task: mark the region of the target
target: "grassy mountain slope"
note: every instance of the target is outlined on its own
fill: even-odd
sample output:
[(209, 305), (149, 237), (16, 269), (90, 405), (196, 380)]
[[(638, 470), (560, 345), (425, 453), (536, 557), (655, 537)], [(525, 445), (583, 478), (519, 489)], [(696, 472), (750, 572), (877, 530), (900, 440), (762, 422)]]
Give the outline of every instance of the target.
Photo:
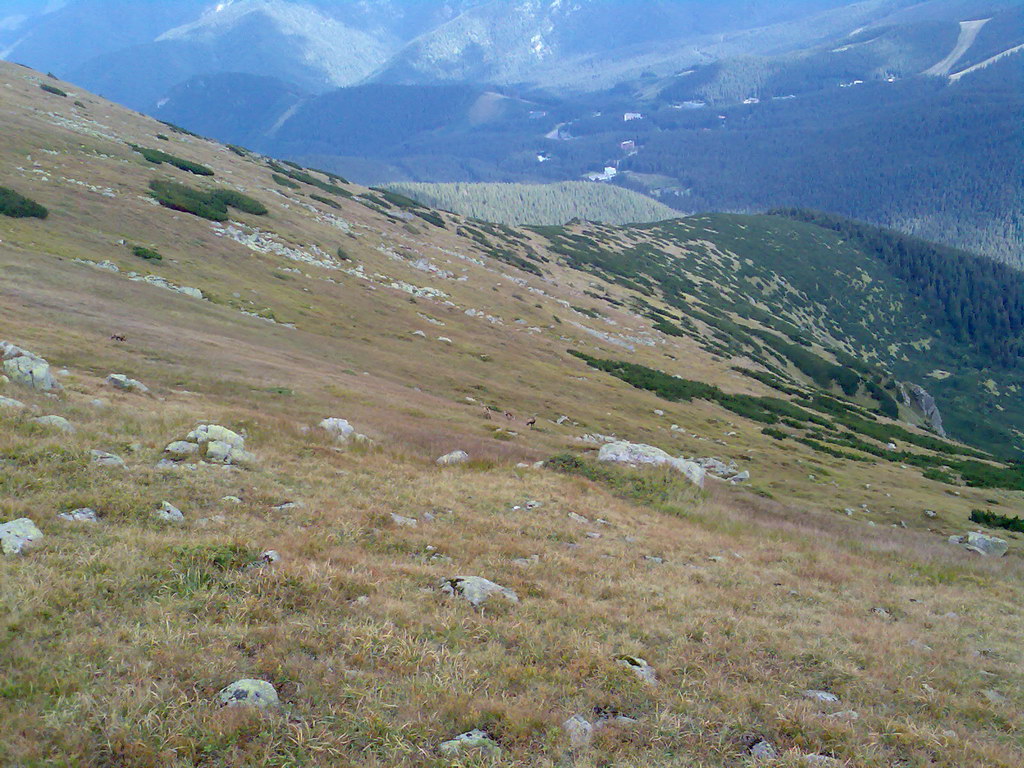
[(408, 196), (428, 206), (454, 212), (464, 216), (511, 225), (545, 225), (564, 224), (576, 218), (612, 224), (655, 221), (677, 217), (677, 213), (670, 208), (638, 193), (617, 187), (585, 182), (565, 182), (550, 185), (494, 184), (449, 184), (403, 183), (388, 184), (387, 188)]
[[(0, 763), (29, 766), (451, 765), (438, 743), (473, 728), (485, 729), (502, 748), (493, 766), (562, 766), (571, 746), (560, 724), (575, 713), (628, 715), (569, 756), (579, 765), (743, 765), (758, 738), (774, 743), (782, 767), (822, 753), (849, 765), (1014, 766), (1021, 762), (1021, 541), (1007, 531), (1008, 556), (984, 560), (945, 541), (969, 529), (972, 508), (1019, 515), (1024, 496), (1012, 487), (1019, 469), (905, 423), (916, 415), (898, 405), (898, 422), (883, 416), (897, 363), (923, 330), (895, 322), (912, 300), (867, 254), (842, 245), (835, 232), (785, 219), (725, 216), (621, 228), (593, 224), (527, 230), (476, 222), (179, 132), (27, 69), (0, 63), (3, 184), (47, 207), (47, 218), (0, 218), (2, 336), (49, 359), (65, 389), (52, 397), (8, 382), (0, 391), (28, 408), (0, 411), (0, 521), (32, 517), (46, 537), (24, 556), (0, 556)], [(597, 465), (594, 433), (658, 445), (674, 454), (732, 460), (752, 473), (747, 486), (708, 481), (703, 492), (666, 473)], [(245, 431), (252, 468), (155, 468), (166, 445), (202, 421)], [(490, 602), (482, 611), (441, 595), (439, 581), (461, 575), (482, 575), (517, 591), (519, 603)], [(283, 703), (267, 713), (215, 705), (217, 691), (239, 677), (269, 680)], [(347, 418), (373, 442), (339, 444), (315, 426), (327, 415)], [(156, 166), (129, 145), (152, 148), (213, 171), (202, 177), (168, 161)], [(857, 328), (856, 301), (866, 302), (890, 357)], [(649, 687), (616, 659), (639, 655), (655, 667), (660, 683)], [(103, 381), (113, 371), (142, 380), (150, 394), (121, 392)], [(100, 523), (65, 523), (56, 514), (87, 505), (99, 512)], [(205, 193), (176, 192), (165, 208), (150, 193), (155, 180)], [(166, 525), (151, 515), (163, 500), (182, 508), (184, 522)], [(77, 430), (68, 434), (31, 420), (36, 414), (65, 416)], [(124, 470), (89, 463), (93, 448), (122, 455)], [(439, 468), (433, 459), (458, 448), (471, 454), (468, 464)], [(248, 568), (268, 548), (282, 555), (273, 566)], [(836, 703), (811, 701), (804, 690), (834, 691)]]

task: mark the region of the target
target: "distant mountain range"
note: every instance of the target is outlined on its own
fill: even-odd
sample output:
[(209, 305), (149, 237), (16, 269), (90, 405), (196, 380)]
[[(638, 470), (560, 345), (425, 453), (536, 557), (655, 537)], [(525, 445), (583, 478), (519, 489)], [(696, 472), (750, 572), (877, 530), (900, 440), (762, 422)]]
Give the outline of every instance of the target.
[(396, 181), (567, 181), (615, 168), (613, 182), (654, 196), (685, 212), (708, 210), (754, 211), (784, 205), (828, 209), (1024, 264), (1024, 204), (1021, 200), (1021, 62), (1024, 57), (1024, 0), (816, 0), (699, 2), (695, 0), (415, 0), (302, 0), (179, 0), (147, 3), (113, 0), (8, 0), (0, 20), (0, 56), (49, 71), (143, 112), (227, 142), (325, 167), (369, 183)]

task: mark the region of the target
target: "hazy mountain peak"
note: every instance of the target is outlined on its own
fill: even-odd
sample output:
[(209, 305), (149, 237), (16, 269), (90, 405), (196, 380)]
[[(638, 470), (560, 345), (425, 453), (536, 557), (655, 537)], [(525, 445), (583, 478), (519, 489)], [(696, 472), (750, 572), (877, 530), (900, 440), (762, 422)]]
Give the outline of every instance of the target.
[(235, 33), (244, 23), (264, 27), (295, 40), (296, 57), (311, 69), (320, 73), (327, 84), (338, 86), (350, 84), (363, 78), (384, 61), (388, 54), (388, 47), (374, 36), (345, 24), (310, 5), (279, 0), (223, 0), (209, 8), (195, 21), (170, 29), (157, 38), (157, 42), (197, 42), (213, 44), (223, 37)]

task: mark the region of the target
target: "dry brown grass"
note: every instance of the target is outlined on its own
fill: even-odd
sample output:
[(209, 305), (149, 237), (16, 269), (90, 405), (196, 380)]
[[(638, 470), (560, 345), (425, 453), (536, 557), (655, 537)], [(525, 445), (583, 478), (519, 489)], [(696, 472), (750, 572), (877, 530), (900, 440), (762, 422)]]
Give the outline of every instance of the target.
[[(0, 764), (22, 766), (443, 766), (437, 743), (469, 728), (486, 728), (503, 746), (503, 766), (716, 766), (744, 764), (743, 736), (761, 733), (784, 751), (777, 765), (799, 766), (802, 753), (827, 752), (853, 766), (1016, 766), (1022, 763), (1021, 565), (1018, 541), (1001, 561), (978, 560), (945, 543), (944, 535), (963, 532), (968, 511), (995, 497), (1003, 509), (1023, 506), (1020, 493), (948, 489), (892, 464), (854, 466), (764, 438), (755, 426), (704, 402), (671, 405), (565, 358), (567, 345), (611, 351), (568, 322), (561, 300), (588, 307), (588, 278), (552, 266), (552, 281), (529, 280), (543, 295), (505, 281), (492, 266), (451, 260), (470, 279), (445, 283), (455, 308), (336, 274), (280, 280), (271, 274), (283, 264), (211, 235), (209, 224), (138, 201), (154, 171), (121, 145), (56, 128), (34, 110), (37, 88), (14, 67), (0, 62), (5, 96), (3, 164), (28, 168), (27, 154), (48, 172), (118, 189), (118, 203), (24, 172), (16, 184), (53, 210), (48, 222), (4, 221), (0, 247), (0, 334), (70, 369), (57, 399), (5, 387), (1, 393), (71, 420), (79, 431), (69, 437), (0, 411), (0, 521), (29, 515), (47, 535), (41, 548), (0, 560)], [(630, 498), (584, 479), (513, 466), (584, 446), (575, 439), (585, 432), (613, 433), (685, 454), (732, 457), (753, 472), (752, 490), (710, 486), (705, 497), (675, 486), (661, 499)], [(269, 227), (295, 242), (328, 245), (346, 237), (282, 198), (258, 193), (267, 171), (209, 142), (174, 135), (172, 151), (212, 167), (271, 206)], [(163, 447), (201, 419), (246, 430), (260, 463), (251, 471), (153, 469)], [(143, 270), (116, 240), (153, 244), (167, 257), (159, 273), (225, 301), (236, 292), (298, 323), (294, 330), (250, 319), (223, 303), (200, 302), (70, 262), (76, 256)], [(427, 285), (423, 274), (378, 252), (378, 244), (410, 244), (408, 231), (355, 204), (344, 204), (360, 238), (344, 244), (366, 269)], [(637, 347), (634, 359), (740, 391), (760, 391), (686, 340), (667, 339), (658, 348)], [(483, 575), (518, 591), (519, 605), (489, 604), (482, 612), (440, 596), (438, 581), (454, 574)], [(639, 722), (600, 733), (591, 750), (569, 757), (560, 722), (594, 707), (616, 708)], [(278, 688), (283, 708), (263, 715), (215, 707), (215, 692), (240, 677), (264, 677)], [(130, 140), (146, 145), (156, 124), (85, 95), (90, 115)], [(310, 427), (326, 416), (343, 416), (376, 441), (374, 447), (338, 447)], [(446, 230), (413, 245), (440, 262), (467, 246)], [(662, 680), (646, 688), (613, 659), (626, 652), (647, 658)], [(122, 395), (101, 383), (114, 370), (150, 384), (153, 396)], [(124, 473), (89, 466), (90, 448), (116, 451), (130, 462)], [(104, 518), (99, 526), (60, 522), (57, 512), (92, 505)], [(166, 498), (186, 512), (181, 526), (160, 525), (150, 514)], [(471, 452), (473, 464), (441, 470), (432, 459), (457, 447)], [(284, 556), (280, 564), (257, 572), (238, 567), (271, 547)], [(800, 696), (807, 688), (827, 688), (842, 697), (839, 705), (818, 705)], [(411, 529), (394, 525), (390, 513), (422, 518), (427, 511), (438, 519)], [(516, 423), (483, 420), (483, 405), (512, 409)], [(623, 331), (641, 326), (633, 315), (602, 307)], [(502, 327), (464, 315), (467, 306), (504, 316)], [(568, 519), (569, 511), (611, 524), (585, 526)], [(850, 518), (835, 511), (864, 503), (872, 510)], [(845, 708), (861, 715), (852, 723), (827, 716)], [(544, 503), (537, 510), (512, 510), (530, 498)], [(537, 554), (538, 563), (522, 568), (511, 560)], [(278, 512), (272, 507), (290, 499), (304, 506)], [(993, 704), (983, 690), (1000, 692), (1008, 701)], [(500, 440), (496, 425), (521, 434)]]

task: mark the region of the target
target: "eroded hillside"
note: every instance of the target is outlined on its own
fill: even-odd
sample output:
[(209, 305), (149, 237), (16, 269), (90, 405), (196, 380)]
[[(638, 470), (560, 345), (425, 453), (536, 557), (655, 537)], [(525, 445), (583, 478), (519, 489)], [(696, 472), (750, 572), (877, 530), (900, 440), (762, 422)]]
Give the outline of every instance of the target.
[[(946, 539), (977, 528), (970, 511), (1021, 514), (1020, 467), (919, 427), (926, 419), (899, 392), (914, 382), (898, 361), (928, 366), (928, 322), (894, 322), (912, 300), (868, 258), (811, 224), (738, 217), (684, 220), (629, 229), (593, 226), (522, 230), (475, 222), (175, 130), (27, 69), (0, 63), (1, 183), (47, 208), (47, 217), (0, 218), (2, 338), (48, 360), (61, 389), (38, 391), (10, 378), (0, 414), (0, 521), (30, 519), (43, 536), (0, 562), (4, 617), (0, 755), (10, 765), (562, 765), (731, 765), (758, 758), (796, 766), (816, 758), (852, 765), (1017, 765), (1020, 761), (1020, 546), (1013, 531), (985, 528), (1010, 544), (1006, 557), (982, 557)], [(710, 471), (702, 491), (673, 471), (596, 462), (595, 451), (616, 438), (703, 460)], [(280, 701), (267, 709), (219, 706), (217, 693), (237, 679), (266, 680)], [(814, 295), (822, 249), (843, 257), (851, 296)], [(462, 577), (483, 577), (511, 590), (471, 606)], [(476, 744), (440, 745), (477, 728), (484, 734)], [(460, 449), (469, 461), (440, 467), (435, 459)], [(344, 418), (367, 440), (357, 440), (326, 417)], [(748, 471), (747, 483), (713, 478)]]

